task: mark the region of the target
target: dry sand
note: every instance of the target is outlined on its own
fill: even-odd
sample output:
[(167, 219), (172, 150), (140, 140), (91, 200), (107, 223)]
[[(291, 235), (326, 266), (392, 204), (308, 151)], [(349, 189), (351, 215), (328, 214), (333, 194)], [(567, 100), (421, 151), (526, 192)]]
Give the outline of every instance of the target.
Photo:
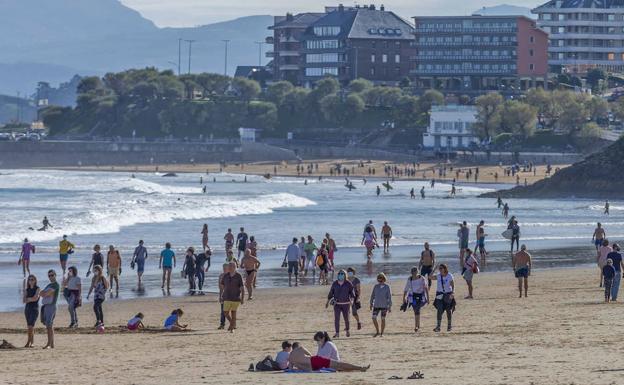
[[(413, 334), (413, 313), (401, 313), (397, 305), (389, 315), (386, 336), (372, 339), (372, 324), (365, 303), (361, 312), (365, 328), (335, 342), (344, 361), (373, 365), (367, 373), (299, 374), (249, 373), (247, 367), (268, 354), (275, 355), (283, 339), (300, 341), (315, 353), (312, 336), (316, 330), (328, 330), (333, 334), (333, 312), (324, 308), (327, 287), (307, 287), (258, 290), (254, 300), (241, 307), (239, 327), (233, 334), (217, 330), (219, 310), (215, 295), (200, 297), (174, 297), (126, 301), (106, 300), (104, 308), (108, 330), (102, 336), (87, 328), (70, 333), (66, 330), (57, 331), (56, 349), (45, 351), (39, 348), (46, 342), (39, 325), (35, 339), (36, 349), (0, 350), (0, 384), (265, 384), (372, 384), (409, 382), (413, 380), (387, 381), (393, 375), (405, 377), (418, 370), (425, 374), (425, 379), (417, 382), (431, 384), (620, 384), (624, 366), (618, 358), (621, 352), (622, 305), (601, 303), (603, 295), (597, 284), (597, 273), (593, 268), (538, 271), (532, 276), (528, 299), (517, 299), (516, 282), (511, 273), (483, 273), (475, 277), (475, 300), (458, 300), (453, 333), (432, 333), (436, 316), (431, 305), (423, 309), (421, 333)], [(183, 320), (189, 323), (194, 331), (185, 333), (123, 333), (118, 330), (137, 311), (145, 312), (147, 325), (157, 327), (169, 311), (179, 306), (187, 312)], [(0, 313), (0, 336), (20, 347), (25, 341), (23, 313)], [(81, 324), (84, 328), (95, 323), (90, 303), (79, 310)], [(404, 281), (402, 277), (391, 277), (395, 304), (400, 303)], [(63, 307), (58, 310), (56, 325), (63, 326), (69, 323), (67, 310)], [(457, 298), (466, 296), (466, 285), (461, 278), (457, 278)], [(372, 288), (366, 286), (363, 291), (366, 302)]]
[[(217, 164), (172, 164), (141, 166), (130, 165), (126, 166), (75, 167), (61, 168), (70, 170), (109, 171), (144, 172), (154, 172), (157, 168), (159, 172), (167, 173), (171, 172), (180, 173), (216, 173), (221, 171), (232, 173), (258, 175), (297, 176), (296, 163), (281, 163), (260, 162), (252, 163), (229, 164), (224, 168)], [(499, 166), (433, 163), (421, 163), (417, 169), (416, 177), (396, 177), (396, 179), (422, 179), (451, 180), (456, 177), (459, 183), (475, 183), (474, 174), (466, 180), (466, 173), (470, 168), (474, 171), (477, 166), (480, 172), (478, 183), (508, 183), (515, 184), (517, 181), (515, 176), (506, 176), (504, 172), (508, 165)], [(314, 168), (313, 173), (309, 174), (305, 171), (300, 174), (301, 178), (313, 178), (330, 176), (330, 169), (337, 164), (344, 166), (353, 171), (349, 177), (353, 178), (370, 177), (385, 178), (384, 166), (388, 165), (392, 166), (397, 165), (400, 169), (413, 167), (412, 163), (397, 163), (386, 161), (364, 161), (364, 167), (358, 167), (361, 161), (340, 159), (321, 159), (319, 160), (307, 160), (302, 163), (306, 171), (309, 164), (318, 164), (318, 171)], [(531, 184), (546, 177), (546, 166), (537, 166), (537, 172), (520, 172), (520, 184), (526, 183)], [(447, 165), (447, 174), (441, 178), (438, 174), (438, 170)], [(557, 167), (562, 169), (570, 165), (563, 164), (559, 165), (552, 165), (552, 173)], [(376, 172), (374, 176), (368, 174), (368, 167), (375, 168)], [(456, 171), (460, 171), (458, 178)], [(498, 173), (498, 180), (494, 177)]]

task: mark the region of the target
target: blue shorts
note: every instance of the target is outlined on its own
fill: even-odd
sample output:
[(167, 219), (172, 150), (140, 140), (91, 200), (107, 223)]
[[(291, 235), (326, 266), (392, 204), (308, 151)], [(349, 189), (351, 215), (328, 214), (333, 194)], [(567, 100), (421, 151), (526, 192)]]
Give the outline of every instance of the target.
[(143, 273), (144, 271), (145, 262), (144, 260), (140, 261), (141, 260), (137, 260), (135, 261), (137, 268), (137, 272), (139, 273)]
[(433, 266), (422, 266), (420, 274), (424, 276), (426, 275), (430, 277), (433, 271)]
[(528, 267), (523, 267), (521, 268), (516, 270), (515, 273), (515, 277), (518, 278), (527, 278), (529, 274), (529, 270)]
[(601, 246), (604, 240), (605, 239), (599, 239), (601, 240), (596, 239), (595, 242), (595, 246), (597, 247)]
[(59, 257), (60, 257), (60, 261), (62, 262), (66, 262), (68, 259), (69, 255), (67, 254), (60, 254)]

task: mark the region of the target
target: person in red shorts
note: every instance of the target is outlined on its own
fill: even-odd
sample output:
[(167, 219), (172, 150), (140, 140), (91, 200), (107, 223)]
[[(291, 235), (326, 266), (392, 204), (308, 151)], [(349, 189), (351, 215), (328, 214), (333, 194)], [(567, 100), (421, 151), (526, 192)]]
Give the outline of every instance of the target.
[(319, 356), (314, 356), (305, 348), (301, 346), (297, 346), (291, 353), (289, 359), (289, 365), (290, 369), (295, 369), (307, 371), (318, 371), (324, 369), (332, 369), (338, 372), (360, 371), (363, 372), (367, 371), (370, 367), (370, 365), (366, 366), (360, 366)]

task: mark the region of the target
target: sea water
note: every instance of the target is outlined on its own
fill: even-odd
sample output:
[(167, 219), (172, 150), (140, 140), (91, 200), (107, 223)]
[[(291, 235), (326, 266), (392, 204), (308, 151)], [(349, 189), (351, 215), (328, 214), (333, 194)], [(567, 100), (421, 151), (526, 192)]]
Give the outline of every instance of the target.
[[(183, 294), (187, 283), (180, 275), (186, 248), (190, 246), (201, 249), (201, 230), (204, 223), (209, 225), (209, 243), (214, 253), (206, 282), (207, 291), (216, 291), (216, 278), (224, 261), (224, 235), (229, 227), (236, 236), (241, 226), (258, 241), (261, 264), (258, 287), (286, 286), (287, 274), (280, 268), (285, 249), (294, 237), (311, 235), (319, 247), (326, 232), (330, 233), (338, 247), (335, 263), (339, 267), (354, 266), (367, 277), (384, 270), (394, 278), (407, 276), (411, 265), (417, 264), (424, 241), (429, 242), (441, 261), (450, 263), (453, 270), (458, 268), (457, 231), (460, 221), (467, 221), (471, 228), (470, 245), (474, 246), (475, 226), (481, 220), (485, 220), (486, 246), (490, 254), (487, 270), (508, 270), (510, 266), (509, 242), (500, 235), (508, 225), (494, 199), (477, 198), (479, 194), (508, 186), (500, 185), (458, 185), (457, 197), (450, 197), (451, 184), (438, 182), (432, 189), (428, 181), (399, 181), (392, 183), (393, 189), (388, 192), (381, 184), (386, 180), (352, 178), (356, 190), (348, 191), (343, 178), (276, 178), (224, 173), (212, 174), (192, 173), (169, 177), (153, 173), (97, 172), (40, 170), (3, 170), (0, 174), (0, 311), (21, 307), (22, 270), (17, 264), (22, 240), (27, 237), (37, 248), (31, 259), (31, 271), (39, 277), (41, 287), (47, 282), (46, 271), (53, 267), (59, 272), (58, 243), (64, 233), (77, 246), (67, 265), (76, 265), (85, 286), (89, 286), (85, 276), (94, 244), (101, 245), (104, 256), (110, 244), (120, 250), (123, 261), (120, 298), (161, 295), (158, 257), (165, 243), (170, 241), (177, 256), (177, 266), (173, 274), (173, 295)], [(611, 201), (611, 215), (603, 215), (604, 202), (592, 200), (511, 199), (506, 201), (521, 226), (521, 243), (525, 243), (533, 253), (537, 267), (560, 267), (593, 263), (596, 255), (590, 240), (597, 221), (602, 223), (610, 240), (624, 239), (624, 202)], [(388, 221), (393, 231), (390, 254), (376, 249), (372, 267), (366, 264), (365, 252), (361, 244), (363, 227), (371, 219), (379, 234), (384, 221)], [(137, 290), (135, 273), (129, 267), (132, 252), (140, 239), (144, 240), (149, 254), (146, 266), (144, 290)], [(46, 231), (37, 231), (45, 215), (54, 227)], [(425, 199), (421, 199), (419, 189), (425, 186)], [(418, 198), (409, 199), (412, 187)], [(302, 284), (314, 284), (310, 276)], [(375, 192), (378, 185), (382, 191), (379, 197)]]

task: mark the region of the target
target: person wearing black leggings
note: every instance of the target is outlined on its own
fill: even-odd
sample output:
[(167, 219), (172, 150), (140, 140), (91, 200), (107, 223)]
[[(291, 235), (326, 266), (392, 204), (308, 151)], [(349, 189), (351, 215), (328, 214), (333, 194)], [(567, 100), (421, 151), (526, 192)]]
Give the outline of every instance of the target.
[(447, 331), (452, 331), (452, 313), (454, 312), (456, 303), (454, 296), (454, 284), (453, 275), (448, 272), (448, 267), (444, 264), (439, 264), (439, 273), (436, 280), (437, 281), (436, 298), (435, 296), (434, 306), (437, 310), (437, 325), (433, 332), (440, 332), (442, 317), (445, 312), (447, 313)]
[(103, 312), (102, 305), (105, 299), (109, 284), (105, 277), (101, 266), (98, 265), (93, 268), (94, 274), (89, 292), (87, 296), (87, 301), (93, 291), (94, 295), (94, 300), (93, 309), (95, 314), (96, 320), (95, 326), (104, 325), (104, 317)]

